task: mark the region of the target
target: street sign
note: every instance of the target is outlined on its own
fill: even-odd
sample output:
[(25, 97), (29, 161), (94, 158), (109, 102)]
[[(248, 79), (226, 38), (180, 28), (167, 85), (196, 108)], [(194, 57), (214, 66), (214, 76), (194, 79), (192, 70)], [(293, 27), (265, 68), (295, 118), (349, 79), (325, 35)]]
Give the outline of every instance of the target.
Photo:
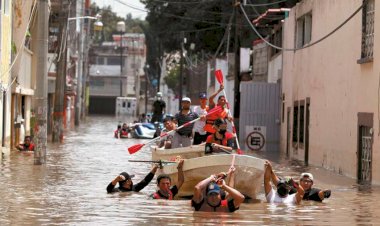
[(260, 126), (246, 126), (246, 134), (248, 134), (246, 138), (246, 143), (249, 149), (255, 151), (263, 151), (265, 150), (266, 136), (266, 127)]

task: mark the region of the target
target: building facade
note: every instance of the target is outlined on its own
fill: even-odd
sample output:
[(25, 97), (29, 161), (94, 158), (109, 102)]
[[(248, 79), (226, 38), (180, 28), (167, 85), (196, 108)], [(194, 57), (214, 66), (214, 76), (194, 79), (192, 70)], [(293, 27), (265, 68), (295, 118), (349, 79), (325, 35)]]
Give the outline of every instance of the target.
[[(313, 165), (324, 167), (340, 174), (356, 178), (361, 182), (380, 184), (380, 171), (377, 163), (380, 159), (379, 155), (375, 150), (379, 150), (379, 125), (379, 87), (380, 65), (376, 61), (379, 57), (380, 44), (375, 40), (379, 34), (379, 30), (374, 29), (376, 24), (380, 22), (380, 5), (371, 0), (367, 1), (358, 0), (350, 1), (309, 0), (301, 2), (291, 9), (289, 16), (284, 23), (284, 36), (283, 47), (288, 48), (302, 48), (320, 39), (335, 29), (359, 9), (358, 13), (332, 35), (316, 45), (295, 51), (287, 51), (283, 53), (281, 141), (281, 149), (291, 157), (302, 160)], [(359, 7), (366, 2), (362, 9)]]

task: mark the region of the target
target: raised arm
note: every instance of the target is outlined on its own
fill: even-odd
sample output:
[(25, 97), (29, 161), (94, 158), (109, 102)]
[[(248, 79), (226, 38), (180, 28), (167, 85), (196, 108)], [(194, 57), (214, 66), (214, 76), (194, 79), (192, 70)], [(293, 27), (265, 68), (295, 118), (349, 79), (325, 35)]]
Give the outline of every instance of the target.
[(200, 202), (203, 198), (202, 192), (203, 192), (206, 187), (211, 181), (215, 181), (216, 180), (216, 176), (215, 175), (211, 175), (211, 176), (203, 180), (197, 184), (194, 188), (194, 194), (192, 200), (196, 203), (200, 203)]
[(153, 178), (159, 166), (158, 164), (154, 164), (151, 171), (146, 175), (144, 179), (135, 185), (134, 186), (134, 191), (138, 191), (137, 192), (141, 190), (149, 184)]
[(265, 161), (264, 165), (265, 169), (264, 178), (264, 182), (265, 196), (267, 196), (272, 189), (270, 182), (272, 177), (273, 172), (272, 169), (271, 163), (269, 161)]
[(183, 168), (184, 160), (182, 159), (181, 158), (180, 162), (179, 162), (177, 167), (178, 171), (178, 179), (177, 186), (178, 190), (180, 189), (184, 182), (184, 177)]
[(224, 86), (222, 85), (220, 85), (220, 88), (214, 93), (209, 97), (209, 107), (211, 108), (215, 107), (215, 104), (214, 99), (224, 88)]
[(238, 208), (242, 202), (243, 202), (245, 198), (243, 194), (242, 194), (237, 190), (227, 185), (226, 184), (224, 180), (222, 180), (221, 183), (220, 187), (226, 192), (228, 193), (230, 197), (234, 200), (234, 204), (235, 208)]
[(296, 200), (297, 205), (298, 204), (300, 204), (302, 200), (304, 195), (304, 191), (303, 187), (295, 183), (294, 184), (295, 188), (296, 186), (297, 192), (295, 196)]

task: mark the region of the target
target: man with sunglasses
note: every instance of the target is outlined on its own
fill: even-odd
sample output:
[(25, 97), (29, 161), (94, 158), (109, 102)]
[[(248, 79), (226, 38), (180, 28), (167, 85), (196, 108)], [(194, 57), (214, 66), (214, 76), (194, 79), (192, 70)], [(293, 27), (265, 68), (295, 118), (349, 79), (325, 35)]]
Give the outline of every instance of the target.
[(331, 190), (323, 190), (316, 188), (312, 188), (313, 182), (313, 175), (310, 173), (302, 173), (300, 176), (300, 184), (304, 189), (305, 193), (303, 197), (303, 200), (310, 200), (322, 202), (325, 198), (329, 198), (331, 195)]

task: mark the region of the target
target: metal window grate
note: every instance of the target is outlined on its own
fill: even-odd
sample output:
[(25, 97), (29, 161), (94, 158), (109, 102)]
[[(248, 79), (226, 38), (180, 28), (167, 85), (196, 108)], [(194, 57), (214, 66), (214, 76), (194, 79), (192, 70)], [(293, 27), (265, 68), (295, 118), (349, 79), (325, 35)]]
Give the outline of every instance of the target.
[(375, 8), (374, 7), (375, 1), (373, 0), (364, 0), (365, 5), (366, 4), (363, 8), (362, 32), (362, 47), (361, 58), (364, 59), (372, 59), (373, 57), (374, 27), (374, 12)]

